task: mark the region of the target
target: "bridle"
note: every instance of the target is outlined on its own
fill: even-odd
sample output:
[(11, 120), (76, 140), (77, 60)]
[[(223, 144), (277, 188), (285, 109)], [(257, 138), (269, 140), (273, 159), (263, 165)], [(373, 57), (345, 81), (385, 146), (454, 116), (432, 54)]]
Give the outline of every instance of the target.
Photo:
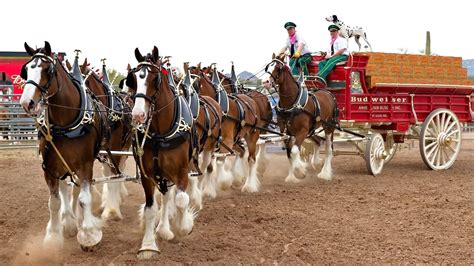
[[(289, 72), (290, 71), (288, 66), (281, 60), (276, 58), (274, 58), (271, 62), (266, 65), (265, 69), (265, 73), (269, 74), (271, 78), (270, 81), (271, 86), (275, 88), (275, 90), (281, 95), (279, 96), (288, 97), (292, 97), (299, 94), (300, 89), (301, 89), (299, 84), (292, 78), (291, 78), (295, 83), (298, 89), (295, 93), (286, 95), (281, 93), (280, 88), (278, 81), (281, 75), (284, 68), (288, 68)], [(282, 66), (278, 66), (278, 70), (276, 76), (268, 70), (269, 66), (273, 63), (276, 63), (281, 65)]]
[[(279, 79), (284, 66), (286, 66), (286, 64), (282, 61), (276, 58), (274, 58), (271, 62), (266, 65), (265, 69), (265, 73), (269, 74), (271, 78), (270, 82), (271, 82), (272, 87), (274, 87), (276, 91), (279, 91), (279, 85), (277, 82), (278, 78)], [(278, 72), (276, 76), (273, 75), (273, 73), (269, 72), (268, 69), (271, 64), (274, 63), (274, 62), (282, 65), (280, 66), (282, 67), (278, 67)]]
[[(155, 93), (150, 97), (144, 93), (137, 93), (131, 96), (134, 102), (136, 98), (143, 98), (147, 101), (148, 101), (151, 106), (154, 106), (159, 92), (159, 88), (161, 84), (161, 66), (159, 66), (149, 62), (140, 62), (134, 70), (129, 73), (131, 74), (140, 71), (140, 74), (139, 74), (141, 78), (145, 78), (147, 74), (146, 72), (148, 71), (151, 73), (157, 73), (156, 83), (157, 81)], [(158, 70), (155, 72), (156, 71), (151, 71), (152, 68)]]
[(38, 83), (32, 80), (26, 80), (25, 84), (31, 84), (40, 90), (42, 98), (46, 100), (54, 96), (58, 92), (60, 88), (59, 86), (59, 82), (56, 77), (58, 89), (55, 93), (46, 97), (46, 96), (54, 78), (56, 75), (56, 59), (55, 59), (42, 53), (35, 53), (29, 61), (24, 64), (21, 70), (21, 76), (23, 79), (27, 79), (26, 67), (30, 62), (35, 61), (31, 68), (35, 68), (38, 66), (40, 59), (43, 63), (46, 61), (50, 63), (48, 70), (48, 83), (44, 86), (39, 85)]

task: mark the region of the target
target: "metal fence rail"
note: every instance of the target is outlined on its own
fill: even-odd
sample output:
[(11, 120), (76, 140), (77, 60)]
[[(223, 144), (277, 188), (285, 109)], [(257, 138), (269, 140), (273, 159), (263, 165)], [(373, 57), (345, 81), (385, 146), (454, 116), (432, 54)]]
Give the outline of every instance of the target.
[(23, 109), (18, 102), (21, 95), (17, 94), (11, 94), (12, 89), (11, 86), (1, 86), (0, 91), (0, 149), (37, 148), (37, 131), (33, 118), (27, 116)]

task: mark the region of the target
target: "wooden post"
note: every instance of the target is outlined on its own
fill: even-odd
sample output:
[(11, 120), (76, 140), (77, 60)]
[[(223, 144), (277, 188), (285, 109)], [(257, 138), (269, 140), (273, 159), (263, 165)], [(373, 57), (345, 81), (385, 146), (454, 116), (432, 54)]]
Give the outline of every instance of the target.
[(426, 42), (425, 51), (425, 55), (431, 55), (431, 46), (430, 31), (427, 31), (426, 34)]

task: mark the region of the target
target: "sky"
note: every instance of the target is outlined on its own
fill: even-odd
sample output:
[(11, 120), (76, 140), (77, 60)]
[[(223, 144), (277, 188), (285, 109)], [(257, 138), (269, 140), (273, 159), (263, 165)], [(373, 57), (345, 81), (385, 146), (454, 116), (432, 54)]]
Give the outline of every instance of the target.
[[(107, 58), (107, 66), (125, 74), (127, 64), (136, 65), (134, 50), (137, 46), (144, 55), (156, 45), (162, 55), (170, 55), (173, 66), (182, 67), (182, 62), (190, 62), (192, 66), (200, 62), (205, 65), (217, 62), (217, 68), (228, 73), (233, 60), (237, 74), (244, 70), (256, 73), (271, 61), (272, 53), (282, 49), (288, 34), (283, 26), (286, 21), (297, 23), (297, 32), (304, 37), (313, 52), (326, 50), (329, 42), (328, 23), (325, 18), (334, 14), (348, 26), (361, 26), (365, 31), (374, 51), (381, 52), (398, 52), (402, 49), (407, 49), (409, 53), (418, 53), (425, 48), (425, 36), (428, 29), (431, 33), (431, 53), (449, 56), (458, 56), (468, 59), (474, 58), (474, 35), (472, 31), (474, 2), (455, 0), (441, 2), (408, 0), (386, 1), (345, 0), (331, 1), (285, 1), (277, 0), (267, 1), (245, 0), (234, 1), (202, 0), (187, 1), (183, 0), (151, 1), (104, 1), (94, 0), (71, 1), (29, 0), (20, 1), (6, 0), (0, 5), (3, 34), (0, 40), (0, 51), (24, 51), (23, 45), (25, 41), (32, 47), (43, 47), (45, 40), (49, 41), (54, 51), (65, 51), (71, 60), (75, 49), (82, 50), (81, 58), (87, 57), (92, 66), (101, 67), (100, 58)], [(351, 38), (349, 50), (358, 50), (356, 43)]]

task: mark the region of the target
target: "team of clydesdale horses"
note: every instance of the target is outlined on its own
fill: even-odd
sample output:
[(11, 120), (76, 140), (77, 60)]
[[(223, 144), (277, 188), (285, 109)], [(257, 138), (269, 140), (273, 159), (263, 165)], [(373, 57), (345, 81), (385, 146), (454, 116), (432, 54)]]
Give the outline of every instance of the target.
[[(91, 251), (102, 239), (102, 220), (93, 214), (94, 187), (93, 182), (93, 166), (96, 159), (102, 162), (104, 176), (121, 175), (127, 158), (122, 155), (113, 155), (111, 151), (126, 151), (132, 149), (137, 168), (137, 175), (145, 192), (145, 203), (140, 212), (144, 231), (142, 243), (137, 255), (141, 259), (148, 259), (159, 253), (155, 233), (166, 240), (192, 233), (195, 215), (202, 207), (202, 196), (215, 198), (218, 188), (241, 187), (242, 191), (257, 193), (267, 160), (264, 146), (260, 151), (256, 142), (272, 121), (272, 110), (266, 95), (256, 91), (244, 89), (236, 80), (233, 65), (230, 79), (212, 67), (184, 66), (185, 76), (179, 81), (164, 67), (156, 46), (150, 53), (142, 54), (137, 47), (134, 54), (139, 64), (134, 68), (129, 67), (127, 78), (121, 82), (122, 90), (119, 94), (113, 90), (105, 72), (102, 79), (88, 67), (87, 60), (79, 67), (77, 56), (73, 66), (68, 69), (55, 58), (49, 43), (45, 42), (44, 48), (34, 49), (25, 43), (25, 49), (32, 58), (22, 67), (21, 76), (26, 81), (20, 104), (29, 115), (36, 116), (44, 176), (50, 192), (49, 203), (50, 218), (43, 243), (48, 246), (62, 247), (64, 234), (68, 237), (76, 236), (82, 250)], [(326, 135), (326, 150), (331, 151), (333, 127), (329, 126), (337, 121), (337, 108), (333, 96), (325, 91), (309, 92), (294, 79), (283, 58), (275, 57), (266, 67), (271, 81), (281, 98), (277, 109), (280, 131), (290, 136), (285, 143), (291, 167), (286, 181), (297, 182), (305, 176), (305, 163), (300, 159), (299, 150), (304, 138), (311, 138), (316, 144), (312, 165), (316, 168), (320, 139), (314, 132), (321, 125)], [(126, 192), (120, 183), (104, 184), (102, 202), (102, 219), (121, 218), (120, 203)], [(331, 179), (331, 152), (329, 152), (319, 177)], [(224, 165), (228, 155), (236, 156), (230, 173)], [(161, 191), (161, 205), (159, 209), (155, 196), (155, 190)], [(106, 150), (108, 156), (99, 155), (99, 150)]]

